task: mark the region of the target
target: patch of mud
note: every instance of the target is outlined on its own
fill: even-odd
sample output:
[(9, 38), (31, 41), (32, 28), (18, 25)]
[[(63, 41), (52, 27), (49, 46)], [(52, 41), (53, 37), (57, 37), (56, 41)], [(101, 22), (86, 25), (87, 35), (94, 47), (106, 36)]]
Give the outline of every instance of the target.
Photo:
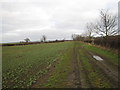
[(99, 61), (103, 61), (104, 60), (100, 57), (95, 55), (93, 55), (93, 58)]
[[(80, 88), (81, 87), (81, 82), (80, 82), (80, 70), (79, 70), (79, 63), (78, 62), (79, 61), (79, 58), (78, 58), (78, 48), (76, 46), (74, 46), (74, 48), (73, 48), (73, 53), (72, 53), (72, 67), (73, 67), (73, 69), (72, 72), (69, 74), (68, 79), (69, 80), (69, 87), (71, 87), (71, 88)], [(75, 44), (74, 44), (75, 45)]]
[(75, 75), (73, 71), (72, 74), (71, 72), (68, 78), (69, 82), (67, 84), (70, 88), (71, 86), (74, 87), (74, 85)]

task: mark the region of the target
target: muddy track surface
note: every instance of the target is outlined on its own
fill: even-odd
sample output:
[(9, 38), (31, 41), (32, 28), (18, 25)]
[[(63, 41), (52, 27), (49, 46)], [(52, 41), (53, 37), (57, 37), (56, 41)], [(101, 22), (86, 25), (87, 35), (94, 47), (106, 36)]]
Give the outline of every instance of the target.
[(76, 88), (80, 88), (81, 87), (80, 76), (79, 62), (78, 53), (78, 51), (74, 43), (73, 52), (73, 72), (75, 76), (74, 79), (74, 87)]
[[(93, 84), (94, 82), (95, 81), (91, 81), (89, 77), (89, 73), (91, 73), (87, 70), (88, 69), (84, 67), (84, 62), (83, 64), (84, 59), (79, 58), (81, 57), (80, 54), (82, 52), (78, 52), (82, 50), (84, 53), (85, 57), (89, 58), (89, 63), (92, 65), (93, 69), (93, 70), (91, 71), (96, 72), (102, 77), (99, 78), (101, 78), (108, 83), (111, 88), (118, 88), (118, 67), (111, 64), (110, 60), (104, 56), (103, 56), (99, 54), (93, 53), (95, 52), (90, 51), (85, 48), (81, 46), (77, 46), (76, 44), (78, 43), (75, 43), (73, 50), (73, 65), (74, 71), (73, 69), (74, 79), (74, 84), (73, 86), (77, 88), (94, 88), (98, 87)], [(102, 57), (103, 61), (98, 61), (92, 57), (95, 55), (99, 55), (98, 56)]]

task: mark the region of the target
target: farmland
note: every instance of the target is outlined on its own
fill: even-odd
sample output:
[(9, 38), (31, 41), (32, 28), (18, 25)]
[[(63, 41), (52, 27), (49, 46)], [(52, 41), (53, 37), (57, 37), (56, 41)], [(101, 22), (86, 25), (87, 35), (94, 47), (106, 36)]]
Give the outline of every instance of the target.
[[(118, 55), (111, 50), (110, 50), (99, 48), (95, 46), (86, 44), (82, 42), (68, 41), (69, 42), (49, 43), (32, 45), (20, 46), (4, 46), (3, 48), (2, 55), (3, 53), (2, 68), (3, 73), (2, 75), (3, 83), (2, 81), (3, 88), (114, 88), (118, 87)], [(100, 56), (103, 60), (104, 61), (98, 61), (93, 58), (94, 55)]]

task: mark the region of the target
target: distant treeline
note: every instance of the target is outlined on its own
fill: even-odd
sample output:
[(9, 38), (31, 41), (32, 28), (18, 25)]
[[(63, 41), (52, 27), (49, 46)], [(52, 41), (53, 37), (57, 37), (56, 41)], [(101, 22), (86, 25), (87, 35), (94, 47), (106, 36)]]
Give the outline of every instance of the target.
[(14, 43), (6, 43), (1, 45), (4, 46), (12, 46), (25, 45), (29, 45), (36, 44), (49, 43), (54, 43), (58, 42), (71, 41), (69, 40), (54, 40), (56, 41), (52, 41), (40, 42), (26, 42)]

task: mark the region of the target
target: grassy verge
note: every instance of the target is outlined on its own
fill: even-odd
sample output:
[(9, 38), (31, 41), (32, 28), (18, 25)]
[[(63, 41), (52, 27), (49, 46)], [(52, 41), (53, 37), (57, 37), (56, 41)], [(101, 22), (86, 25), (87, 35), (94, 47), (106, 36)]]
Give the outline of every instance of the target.
[(117, 54), (113, 51), (112, 50), (104, 49), (91, 45), (85, 44), (87, 43), (84, 43), (80, 44), (88, 50), (92, 51), (96, 53), (104, 56), (110, 59), (110, 60), (113, 64), (118, 65), (118, 59), (120, 59), (120, 57), (118, 57), (118, 54)]

